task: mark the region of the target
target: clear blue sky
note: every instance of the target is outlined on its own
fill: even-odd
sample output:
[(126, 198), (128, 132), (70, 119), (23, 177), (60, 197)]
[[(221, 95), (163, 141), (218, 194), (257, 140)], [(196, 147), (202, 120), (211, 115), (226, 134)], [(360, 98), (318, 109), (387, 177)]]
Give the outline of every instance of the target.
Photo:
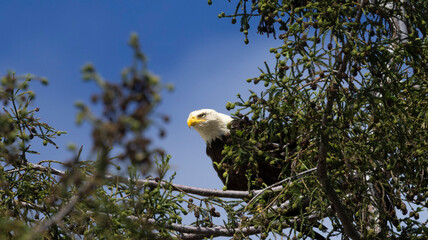
[(247, 78), (257, 76), (264, 61), (274, 58), (268, 52), (269, 48), (280, 44), (279, 40), (268, 39), (264, 36), (255, 36), (253, 27), (249, 45), (245, 45), (238, 25), (232, 25), (229, 19), (218, 19), (217, 16), (221, 11), (230, 12), (234, 11), (235, 6), (224, 0), (215, 1), (210, 7), (205, 0), (165, 1), (127, 0), (129, 1), (3, 1), (0, 8), (0, 72), (3, 76), (9, 70), (13, 70), (18, 74), (30, 73), (49, 78), (50, 83), (46, 88), (35, 82), (30, 86), (37, 94), (35, 105), (41, 108), (39, 115), (44, 121), (59, 129), (69, 132), (57, 140), (59, 150), (52, 147), (41, 148), (42, 156), (34, 158), (34, 162), (44, 159), (52, 159), (64, 161), (72, 156), (66, 149), (67, 143), (83, 144), (87, 152), (90, 148), (90, 135), (88, 126), (76, 127), (75, 122), (76, 110), (73, 103), (77, 100), (88, 101), (91, 94), (98, 90), (93, 84), (81, 81), (80, 69), (86, 62), (92, 62), (105, 78), (112, 81), (120, 81), (120, 71), (131, 63), (132, 52), (127, 43), (131, 32), (138, 33), (143, 50), (149, 58), (149, 67), (152, 72), (160, 76), (163, 82), (175, 84), (175, 91), (171, 93), (165, 92), (163, 100), (156, 112), (167, 113), (171, 118), (171, 123), (167, 125), (167, 135), (164, 140), (156, 141), (154, 146), (162, 147), (168, 154), (172, 155), (171, 164), (177, 175), (175, 182), (200, 187), (221, 188), (222, 184), (212, 167), (211, 161), (205, 154), (205, 144), (195, 130), (189, 130), (186, 124), (187, 116), (191, 111), (202, 108), (211, 108), (226, 113), (225, 105), (227, 101), (235, 101), (237, 93), (245, 94), (255, 87), (245, 82)]

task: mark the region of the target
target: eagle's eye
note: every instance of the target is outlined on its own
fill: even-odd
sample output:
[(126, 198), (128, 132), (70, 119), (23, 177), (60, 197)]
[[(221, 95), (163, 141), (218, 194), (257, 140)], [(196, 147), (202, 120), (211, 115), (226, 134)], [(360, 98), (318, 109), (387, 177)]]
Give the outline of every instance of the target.
[(202, 113), (196, 116), (199, 118), (204, 118), (206, 115), (206, 113)]

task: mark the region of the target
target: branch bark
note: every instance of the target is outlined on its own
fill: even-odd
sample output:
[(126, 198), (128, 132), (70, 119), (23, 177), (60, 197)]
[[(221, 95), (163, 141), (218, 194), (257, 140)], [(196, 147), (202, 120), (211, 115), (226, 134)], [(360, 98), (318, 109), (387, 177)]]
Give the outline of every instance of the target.
[[(327, 91), (327, 101), (325, 110), (322, 118), (318, 158), (317, 169), (318, 176), (325, 193), (342, 224), (345, 232), (347, 236), (354, 240), (361, 239), (361, 235), (355, 228), (346, 210), (339, 197), (333, 188), (329, 177), (327, 173), (327, 165), (326, 161), (327, 157), (329, 142), (329, 125), (333, 116), (333, 103), (338, 89), (338, 85), (334, 77)], [(337, 75), (339, 80), (346, 69), (347, 63), (349, 60), (349, 54), (345, 54), (342, 63), (338, 66)], [(368, 1), (362, 0), (356, 17), (354, 22), (360, 22), (364, 6)]]
[[(317, 169), (314, 168), (285, 179), (264, 189), (250, 192), (242, 191), (224, 191), (213, 189), (196, 188), (183, 185), (173, 184), (167, 182), (148, 179), (144, 180), (132, 180), (139, 185), (149, 184), (149, 186), (156, 187), (160, 185), (164, 187), (172, 186), (176, 190), (206, 196), (211, 196), (216, 195), (219, 197), (225, 196), (239, 198), (247, 197), (255, 195), (255, 198), (267, 190), (278, 191), (282, 189), (282, 186), (276, 186), (296, 178), (301, 178)], [(204, 237), (232, 236), (236, 233), (242, 234), (246, 236), (256, 234), (261, 232), (262, 228), (251, 226), (247, 227), (227, 228), (223, 226), (207, 227), (201, 227), (173, 223), (164, 227), (180, 233), (183, 239), (200, 239)], [(61, 223), (62, 219), (72, 212), (79, 200), (87, 194), (94, 187), (96, 176), (93, 176), (90, 180), (83, 185), (79, 190), (70, 200), (70, 201), (59, 208), (55, 208), (54, 212), (56, 212), (51, 218), (47, 218), (33, 228), (34, 233), (40, 234), (48, 229), (52, 225)], [(66, 175), (65, 171), (37, 164), (28, 163), (28, 166), (18, 169), (13, 169), (6, 171), (10, 173), (23, 170), (27, 167), (45, 172), (49, 172), (55, 175), (62, 176)], [(132, 179), (109, 174), (103, 178), (112, 181), (118, 181), (123, 183), (127, 183)], [(135, 221), (142, 221), (151, 225), (157, 225), (156, 219), (145, 219), (135, 216), (128, 216), (127, 219)], [(19, 204), (33, 209), (44, 210), (51, 207), (47, 207), (43, 205), (23, 202), (19, 202)], [(276, 211), (280, 208), (285, 209), (289, 208), (289, 200), (279, 206), (274, 206), (267, 211)], [(291, 217), (290, 224), (300, 224), (299, 216)], [(312, 213), (309, 218), (315, 221), (320, 219), (320, 213)], [(324, 240), (325, 238), (318, 233), (315, 233), (315, 239)], [(278, 222), (275, 225), (285, 228), (290, 225)], [(87, 211), (88, 214), (95, 214), (91, 211)]]
[[(301, 178), (310, 173), (316, 170), (314, 168), (305, 171), (294, 176), (284, 179), (279, 182), (264, 189), (259, 190), (245, 191), (228, 190), (226, 191), (214, 189), (201, 188), (184, 185), (176, 184), (169, 183), (164, 181), (159, 181), (152, 179), (139, 179), (134, 182), (141, 186), (147, 184), (151, 187), (157, 187), (159, 184), (163, 187), (172, 186), (174, 190), (181, 191), (190, 194), (195, 194), (200, 196), (213, 197), (233, 198), (238, 199), (248, 198), (253, 196), (257, 197), (262, 193), (268, 190), (279, 191), (283, 189), (283, 187), (278, 185), (288, 181)], [(59, 176), (63, 176), (66, 174), (65, 172), (51, 167), (47, 167), (37, 164), (28, 163), (28, 165), (35, 169), (46, 172), (51, 172), (51, 173)], [(115, 175), (111, 174), (107, 174), (103, 177), (110, 181), (117, 181), (123, 183), (128, 183), (132, 180), (129, 178)], [(19, 169), (12, 169), (7, 172), (17, 171)]]
[(321, 134), (321, 138), (319, 148), (319, 152), (317, 169), (318, 176), (321, 184), (327, 197), (330, 201), (333, 208), (340, 220), (344, 228), (345, 233), (352, 239), (356, 240), (361, 238), (361, 234), (355, 229), (351, 220), (347, 213), (345, 208), (342, 203), (340, 199), (333, 188), (330, 180), (327, 173), (327, 166), (326, 161), (328, 149), (329, 140), (326, 131), (327, 130), (328, 118), (331, 114), (332, 108), (332, 100), (331, 96), (328, 98), (326, 110), (323, 117), (322, 123)]
[[(190, 225), (171, 223), (173, 224), (167, 224), (164, 226), (168, 229), (176, 231), (181, 233), (181, 239), (200, 239), (206, 237), (233, 236), (236, 232), (247, 236), (256, 234), (261, 233), (263, 227), (259, 226), (257, 227), (253, 226), (232, 228), (227, 228), (223, 226), (203, 227), (192, 226)], [(143, 219), (136, 216), (131, 215), (126, 217), (128, 220), (144, 222), (145, 224), (156, 225), (160, 224), (154, 219)], [(48, 207), (42, 205), (16, 201), (17, 204), (33, 209), (40, 210), (44, 210)], [(279, 225), (283, 226), (292, 225), (300, 221), (299, 217), (295, 217), (286, 224), (278, 222), (276, 224), (278, 228)], [(312, 213), (308, 218), (308, 220), (317, 220), (319, 213)], [(321, 234), (316, 233), (317, 239), (325, 239)], [(95, 214), (94, 212), (90, 211), (85, 211), (89, 215)], [(106, 213), (98, 213), (107, 215), (111, 217), (111, 215)], [(73, 209), (74, 208), (68, 209), (70, 213)]]

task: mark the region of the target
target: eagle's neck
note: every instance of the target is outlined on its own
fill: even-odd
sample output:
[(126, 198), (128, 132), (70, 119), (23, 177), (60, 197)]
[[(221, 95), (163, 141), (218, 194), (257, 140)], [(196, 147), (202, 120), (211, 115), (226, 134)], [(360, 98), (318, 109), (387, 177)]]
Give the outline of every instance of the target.
[(200, 135), (207, 144), (209, 144), (216, 139), (221, 139), (225, 134), (229, 133), (229, 128), (228, 130), (227, 125), (232, 119), (230, 116), (223, 114), (220, 117), (215, 120), (211, 120), (207, 121), (199, 126), (195, 126), (195, 128)]
[(228, 133), (229, 131), (226, 127), (226, 129), (221, 128), (223, 129), (218, 129), (211, 131), (208, 129), (203, 129), (200, 131), (198, 131), (200, 135), (207, 144), (211, 144), (215, 139), (221, 139), (224, 135)]

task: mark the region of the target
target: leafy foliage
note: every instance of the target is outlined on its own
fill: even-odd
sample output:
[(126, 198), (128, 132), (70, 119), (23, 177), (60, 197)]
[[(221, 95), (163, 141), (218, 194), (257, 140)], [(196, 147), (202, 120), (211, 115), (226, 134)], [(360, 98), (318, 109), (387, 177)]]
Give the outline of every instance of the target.
[[(135, 220), (153, 218), (161, 224), (171, 221), (176, 222), (181, 207), (172, 203), (177, 197), (160, 190), (160, 186), (136, 186), (134, 180), (150, 171), (155, 159), (161, 180), (165, 175), (170, 157), (165, 155), (161, 149), (150, 149), (150, 139), (142, 134), (151, 124), (150, 113), (160, 100), (159, 93), (164, 87), (154, 75), (148, 72), (146, 60), (140, 49), (136, 34), (131, 36), (130, 44), (135, 53), (134, 64), (123, 72), (122, 85), (107, 82), (97, 73), (92, 65), (85, 66), (83, 70), (84, 80), (94, 80), (102, 90), (101, 94), (92, 96), (92, 102), (97, 102), (101, 98), (104, 110), (101, 117), (96, 116), (87, 105), (80, 103), (76, 104), (80, 111), (77, 117), (77, 123), (87, 120), (93, 125), (93, 151), (95, 160), (81, 161), (82, 147), (76, 153), (71, 162), (43, 161), (38, 164), (29, 163), (30, 154), (37, 154), (31, 148), (31, 142), (40, 137), (44, 145), (51, 144), (55, 145), (54, 138), (66, 132), (56, 130), (36, 117), (39, 108), (28, 110), (35, 94), (28, 89), (29, 82), (34, 79), (46, 84), (46, 79), (33, 76), (17, 77), (12, 73), (8, 73), (2, 80), (1, 96), (5, 106), (4, 113), (1, 117), (1, 183), (2, 189), (0, 193), (3, 228), (0, 234), (4, 237), (32, 238), (34, 234), (47, 238), (59, 239), (64, 238), (106, 236), (113, 238), (131, 236), (138, 236), (142, 238), (165, 235), (167, 231), (154, 231), (152, 225), (137, 227)], [(112, 164), (119, 168), (123, 164), (114, 160), (130, 160), (129, 179), (124, 183), (120, 183), (112, 177), (105, 179), (107, 169)], [(53, 167), (67, 167), (66, 173)], [(167, 122), (168, 116), (161, 116), (162, 121)], [(131, 222), (129, 214), (135, 218)], [(160, 129), (162, 137), (164, 130)], [(136, 169), (142, 170), (139, 174)], [(123, 152), (116, 151), (121, 148)]]
[(25, 76), (15, 76), (15, 73), (9, 72), (6, 76), (1, 79), (0, 97), (3, 102), (3, 108), (4, 112), (0, 117), (0, 121), (2, 141), (0, 143), (1, 157), (8, 163), (16, 166), (26, 161), (26, 154), (39, 154), (31, 149), (28, 142), (34, 138), (42, 140), (44, 146), (51, 144), (56, 146), (52, 139), (66, 132), (58, 131), (46, 124), (41, 122), (33, 116), (39, 111), (39, 108), (29, 109), (29, 105), (35, 96), (34, 92), (28, 89), (29, 82), (33, 79), (38, 80), (45, 85), (48, 83), (46, 79), (29, 75)]
[[(354, 228), (364, 236), (376, 236), (380, 238), (399, 236), (402, 224), (420, 234), (428, 230), (414, 217), (416, 212), (426, 211), (426, 172), (428, 168), (426, 145), (427, 104), (426, 99), (427, 59), (423, 52), (427, 52), (426, 27), (426, 4), (421, 1), (390, 1), (391, 5), (378, 0), (372, 4), (367, 1), (238, 1), (235, 13), (231, 15), (221, 14), (221, 17), (231, 17), (234, 24), (240, 17), (241, 29), (247, 39), (251, 19), (259, 19), (257, 33), (278, 36), (284, 45), (269, 49), (275, 55), (276, 63), (273, 67), (266, 65), (259, 77), (246, 80), (255, 84), (263, 83), (266, 88), (261, 94), (252, 93), (249, 99), (227, 104), (225, 108), (236, 109), (235, 116), (241, 119), (252, 119), (251, 123), (234, 135), (237, 139), (226, 156), (238, 164), (254, 164), (249, 156), (259, 156), (260, 161), (281, 162), (285, 176), (325, 164), (327, 170), (325, 176), (318, 170), (318, 177), (302, 180), (291, 188), (287, 185), (287, 191), (292, 192), (292, 199), (302, 196), (311, 196), (311, 203), (305, 207), (305, 213), (319, 211), (325, 214), (331, 205), (331, 196), (336, 194), (342, 202)], [(287, 144), (297, 143), (296, 149), (284, 158), (277, 158), (268, 151), (258, 151), (252, 146), (257, 142), (263, 150), (273, 142), (280, 144), (278, 148), (286, 150)], [(342, 220), (335, 214), (328, 214), (335, 230), (343, 233)], [(412, 216), (408, 215), (408, 205), (418, 207), (412, 210)], [(405, 29), (399, 29), (400, 20), (404, 22)], [(400, 210), (404, 217), (398, 218), (396, 210)], [(329, 181), (323, 184), (323, 178)], [(412, 12), (412, 16), (405, 14)]]

